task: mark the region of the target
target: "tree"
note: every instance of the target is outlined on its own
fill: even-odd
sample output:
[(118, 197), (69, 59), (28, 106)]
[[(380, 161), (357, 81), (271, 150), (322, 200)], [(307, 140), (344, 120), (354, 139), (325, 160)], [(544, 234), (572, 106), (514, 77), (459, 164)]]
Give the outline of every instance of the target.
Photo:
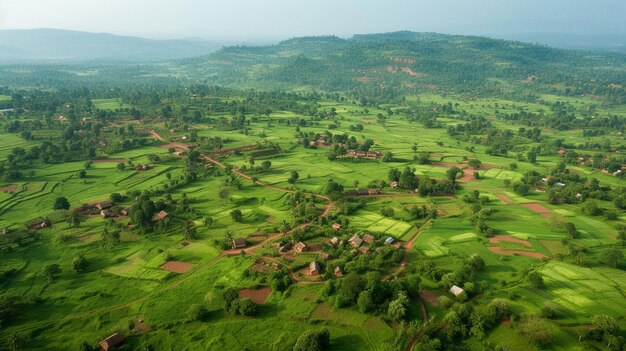
[(394, 156), (392, 152), (388, 151), (384, 153), (382, 160), (384, 162), (392, 162), (394, 160)]
[(60, 265), (56, 264), (49, 264), (45, 266), (44, 267), (42, 273), (47, 279), (49, 285), (61, 272), (61, 270)]
[(181, 230), (182, 234), (184, 240), (191, 240), (195, 239), (196, 235), (196, 231), (195, 227), (188, 225), (188, 223), (184, 223), (182, 226)]
[(119, 231), (109, 231), (109, 229), (105, 227), (102, 233), (101, 234), (101, 240), (102, 245), (105, 249), (109, 249), (118, 244), (120, 240), (120, 235)]
[(81, 217), (78, 211), (71, 211), (66, 221), (67, 224), (72, 227), (76, 227), (76, 228), (80, 226), (81, 218)]
[(539, 272), (535, 271), (532, 271), (527, 274), (527, 279), (535, 288), (542, 289), (544, 286), (544, 282), (543, 278)]
[(88, 262), (82, 254), (76, 255), (72, 262), (72, 270), (77, 273), (85, 271), (88, 265)]
[(295, 184), (298, 179), (299, 179), (299, 175), (297, 171), (291, 171), (290, 176), (289, 180), (288, 178), (288, 183), (293, 184)]
[(330, 346), (330, 334), (328, 330), (324, 328), (318, 331), (312, 330), (307, 330), (300, 335), (297, 340), (293, 348), (293, 351), (324, 351), (329, 350)]
[(592, 322), (594, 329), (590, 333), (591, 338), (595, 340), (607, 342), (609, 344), (614, 343), (614, 339), (620, 335), (620, 328), (619, 324), (616, 319), (610, 316), (606, 315), (595, 315), (592, 320)]
[(67, 210), (70, 208), (70, 204), (67, 198), (65, 197), (59, 197), (55, 199), (55, 201), (53, 207), (54, 210)]
[(479, 169), (481, 166), (482, 162), (480, 160), (476, 159), (470, 159), (467, 163), (467, 165), (475, 169)]
[(78, 172), (78, 177), (82, 179), (86, 178), (87, 172), (84, 170), (82, 170)]
[(575, 239), (580, 237), (580, 233), (577, 229), (574, 224), (570, 222), (566, 222), (565, 225), (564, 225), (570, 237), (570, 238)]
[(458, 174), (462, 174), (463, 172), (460, 168), (456, 167), (450, 167), (446, 172), (447, 179), (453, 182), (453, 183), (456, 182), (456, 178)]
[(229, 198), (230, 194), (230, 192), (229, 188), (225, 187), (223, 187), (219, 189), (218, 193), (218, 197), (223, 200), (225, 200)]
[(373, 309), (374, 305), (372, 298), (372, 294), (370, 290), (365, 290), (360, 293), (358, 298), (357, 301), (357, 305), (359, 309), (362, 313), (366, 313), (371, 310)]
[(227, 288), (223, 291), (222, 296), (224, 300), (224, 309), (229, 312), (234, 301), (238, 299), (239, 295), (239, 293), (237, 289), (233, 288)]
[(122, 202), (124, 200), (124, 196), (118, 193), (113, 193), (111, 194), (110, 194), (109, 198), (111, 202), (116, 203)]
[(264, 160), (261, 164), (261, 168), (264, 170), (268, 170), (270, 169), (272, 164), (271, 161), (267, 160)]
[(555, 341), (558, 331), (552, 323), (536, 316), (529, 316), (519, 326), (520, 333), (528, 338), (529, 342), (541, 347), (548, 347)]
[(536, 163), (537, 161), (537, 153), (533, 150), (529, 152), (528, 151), (527, 156), (528, 162), (532, 163)]
[(117, 167), (118, 170), (124, 170), (126, 168), (126, 164), (122, 162), (121, 162), (119, 163), (118, 163), (116, 167)]
[(201, 304), (193, 304), (188, 307), (188, 308), (186, 312), (187, 318), (190, 321), (199, 321), (206, 317), (207, 311), (205, 306)]
[(616, 268), (619, 266), (620, 262), (624, 257), (624, 255), (622, 251), (618, 248), (617, 247), (613, 247), (606, 251), (602, 256), (602, 262), (607, 265), (611, 267)]
[(467, 263), (476, 272), (484, 270), (486, 266), (484, 259), (477, 254), (472, 254), (468, 259)]
[(399, 321), (403, 319), (406, 313), (406, 306), (408, 302), (408, 299), (404, 293), (400, 292), (395, 300), (389, 303), (388, 316), (395, 321)]
[(243, 214), (241, 210), (237, 209), (230, 211), (230, 215), (234, 222), (242, 222), (243, 220)]
[(214, 221), (212, 217), (210, 216), (206, 216), (203, 221), (203, 223), (206, 227), (210, 227), (213, 223)]
[(239, 299), (238, 306), (238, 313), (244, 316), (250, 316), (255, 314), (256, 312), (257, 306), (251, 299), (247, 298), (242, 298), (244, 299)]

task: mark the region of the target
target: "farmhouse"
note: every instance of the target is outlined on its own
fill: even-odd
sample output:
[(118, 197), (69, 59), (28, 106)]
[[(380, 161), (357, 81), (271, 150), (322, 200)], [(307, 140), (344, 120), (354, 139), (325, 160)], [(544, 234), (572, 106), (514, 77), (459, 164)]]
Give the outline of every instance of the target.
[(302, 242), (298, 242), (294, 247), (294, 250), (299, 253), (300, 253), (304, 252), (308, 250), (308, 248), (306, 244)]
[(246, 246), (246, 242), (245, 238), (237, 238), (233, 240), (233, 249), (238, 249), (245, 248)]
[(464, 292), (465, 291), (461, 288), (455, 285), (451, 287), (449, 291), (451, 293), (455, 296), (459, 296), (460, 294)]
[(382, 153), (378, 151), (368, 151), (352, 150), (348, 150), (346, 154), (346, 156), (355, 158), (370, 159), (377, 159), (382, 157)]
[(566, 154), (567, 152), (564, 150), (562, 149), (558, 151), (558, 154), (562, 156)]
[(385, 240), (385, 244), (388, 245), (389, 245), (393, 244), (394, 240), (394, 238), (393, 237), (389, 237)]
[(42, 218), (38, 218), (34, 220), (33, 220), (28, 223), (27, 224), (27, 228), (30, 230), (37, 230), (49, 227), (51, 225), (50, 224), (49, 220)]
[(108, 218), (112, 217), (112, 212), (107, 210), (104, 210), (100, 211), (100, 217), (104, 218)]
[(354, 247), (360, 247), (363, 242), (363, 240), (356, 234), (352, 236), (348, 241), (349, 244)]
[(103, 210), (107, 210), (113, 207), (115, 205), (110, 201), (106, 201), (98, 203), (95, 206), (96, 209), (101, 211)]
[(309, 266), (309, 271), (310, 275), (314, 276), (320, 274), (320, 264), (315, 261), (313, 262), (311, 262)]
[(319, 255), (322, 260), (327, 261), (330, 259), (330, 254), (323, 252), (322, 251)]
[(164, 211), (160, 211), (160, 212), (154, 215), (152, 219), (152, 220), (156, 222), (161, 221), (168, 217), (168, 213)]
[(370, 244), (374, 242), (375, 240), (374, 236), (373, 236), (369, 234), (365, 234), (363, 237), (363, 241), (368, 244)]
[(370, 251), (369, 247), (363, 246), (358, 249), (358, 252), (362, 254), (369, 254), (370, 252)]
[(332, 238), (331, 238), (329, 242), (330, 242), (330, 244), (334, 246), (340, 243), (338, 242), (340, 241), (338, 237), (334, 237)]
[(102, 350), (106, 351), (110, 350), (124, 342), (124, 337), (120, 334), (119, 333), (115, 333), (100, 342), (99, 345), (100, 345)]
[(392, 181), (390, 185), (392, 189), (394, 189), (398, 188), (398, 182), (396, 181)]
[(335, 276), (339, 276), (343, 275), (343, 271), (338, 265), (334, 270), (334, 274)]
[(337, 223), (335, 223), (332, 225), (332, 229), (337, 231), (341, 229), (342, 225), (341, 227), (341, 224)]

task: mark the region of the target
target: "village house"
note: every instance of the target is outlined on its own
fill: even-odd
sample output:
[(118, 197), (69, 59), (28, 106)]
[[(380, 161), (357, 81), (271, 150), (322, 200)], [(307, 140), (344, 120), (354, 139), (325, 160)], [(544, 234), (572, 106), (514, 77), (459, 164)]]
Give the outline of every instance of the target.
[(356, 234), (352, 236), (348, 241), (349, 244), (354, 247), (360, 247), (363, 242), (363, 240)]
[(343, 275), (343, 271), (338, 265), (334, 270), (334, 274), (335, 276), (339, 276)]
[(152, 219), (155, 222), (161, 221), (168, 217), (168, 213), (164, 211), (160, 211), (160, 212), (154, 215)]
[(112, 217), (112, 212), (107, 210), (104, 210), (100, 211), (100, 217), (104, 218), (108, 218)]
[(336, 246), (338, 244), (339, 244), (340, 239), (338, 237), (334, 237), (329, 240), (331, 241), (329, 241), (331, 245)]
[(307, 245), (306, 244), (302, 242), (298, 242), (294, 247), (294, 249), (297, 253), (301, 253), (307, 251), (308, 249)]
[(335, 223), (332, 225), (332, 229), (337, 231), (341, 229), (342, 228), (341, 224), (337, 223)]
[(121, 334), (117, 333), (116, 333), (99, 342), (99, 344), (102, 350), (106, 351), (110, 350), (119, 345), (123, 343), (124, 339), (124, 338)]
[(375, 237), (369, 234), (365, 234), (363, 237), (363, 241), (368, 244), (372, 244), (375, 240)]
[(398, 182), (396, 181), (392, 181), (390, 185), (392, 189), (394, 189), (398, 188)]
[(98, 203), (95, 206), (96, 209), (100, 211), (105, 210), (107, 210), (113, 207), (115, 205), (110, 201), (106, 201)]
[(564, 150), (562, 149), (558, 151), (558, 154), (562, 156), (564, 156), (567, 152)]
[(311, 276), (315, 276), (320, 274), (320, 264), (315, 261), (313, 262), (311, 262), (309, 266), (309, 272)]
[(327, 261), (330, 259), (330, 255), (327, 253), (323, 252), (322, 251), (319, 255), (322, 260)]
[(455, 285), (450, 288), (449, 292), (455, 296), (459, 296), (460, 294), (464, 292), (465, 291), (461, 288)]
[(49, 227), (50, 226), (50, 222), (46, 219), (42, 218), (38, 218), (36, 219), (31, 221), (27, 224), (27, 228), (30, 230), (37, 230)]
[(246, 246), (246, 242), (245, 238), (237, 238), (233, 240), (233, 249), (238, 249), (245, 248)]
[(370, 248), (365, 246), (358, 248), (358, 252), (362, 254), (369, 254), (370, 252)]
[(384, 243), (387, 245), (389, 245), (393, 244), (394, 240), (394, 238), (392, 237), (388, 237), (385, 241)]

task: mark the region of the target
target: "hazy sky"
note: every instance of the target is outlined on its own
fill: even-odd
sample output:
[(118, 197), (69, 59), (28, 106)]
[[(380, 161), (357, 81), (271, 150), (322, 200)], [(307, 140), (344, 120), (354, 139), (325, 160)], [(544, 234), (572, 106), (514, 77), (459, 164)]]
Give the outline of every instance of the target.
[(536, 32), (564, 32), (584, 34), (611, 33), (626, 33), (626, 0), (251, 0), (0, 0), (0, 29), (27, 28), (56, 28), (138, 35), (157, 38), (196, 37), (219, 39), (268, 38), (282, 38), (306, 35), (333, 34), (346, 36), (356, 33), (369, 33), (401, 30), (432, 31), (465, 34), (486, 34)]

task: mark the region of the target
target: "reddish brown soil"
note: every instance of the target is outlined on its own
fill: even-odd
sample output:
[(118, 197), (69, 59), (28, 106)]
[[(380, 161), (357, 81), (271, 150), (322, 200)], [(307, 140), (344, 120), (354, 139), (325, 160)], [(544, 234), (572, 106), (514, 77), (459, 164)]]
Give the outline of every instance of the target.
[(504, 318), (501, 320), (501, 324), (504, 326), (509, 327), (511, 323), (510, 319)]
[(0, 187), (0, 191), (9, 192), (17, 190), (17, 185), (7, 185), (9, 186)]
[(430, 305), (436, 307), (438, 306), (438, 296), (434, 293), (430, 291), (426, 290), (424, 290), (420, 292), (420, 297)]
[(176, 273), (184, 273), (186, 272), (194, 266), (194, 264), (184, 262), (176, 261), (170, 261), (159, 267), (161, 268), (161, 269)]
[(503, 194), (498, 194), (500, 195), (496, 195), (496, 197), (506, 203), (512, 203), (512, 201), (507, 195)]
[(493, 247), (488, 247), (489, 250), (495, 253), (506, 255), (516, 255), (529, 257), (539, 259), (546, 257), (546, 256), (540, 253), (536, 252), (525, 251), (511, 250), (505, 250), (498, 247), (492, 246)]
[(275, 218), (273, 217), (268, 217), (264, 220), (267, 222), (271, 222), (270, 223), (275, 221)]
[(92, 160), (92, 163), (125, 163), (129, 160), (127, 159), (96, 159)]
[(263, 304), (268, 298), (272, 291), (271, 287), (265, 287), (258, 289), (243, 289), (239, 291), (239, 298), (248, 298), (257, 304)]
[(496, 235), (488, 239), (492, 243), (499, 243), (500, 241), (504, 241), (523, 245), (527, 247), (532, 247), (532, 244), (528, 241), (515, 238), (510, 235)]
[(522, 204), (520, 205), (535, 212), (546, 218), (550, 216), (553, 212), (549, 209), (541, 205), (537, 204)]

